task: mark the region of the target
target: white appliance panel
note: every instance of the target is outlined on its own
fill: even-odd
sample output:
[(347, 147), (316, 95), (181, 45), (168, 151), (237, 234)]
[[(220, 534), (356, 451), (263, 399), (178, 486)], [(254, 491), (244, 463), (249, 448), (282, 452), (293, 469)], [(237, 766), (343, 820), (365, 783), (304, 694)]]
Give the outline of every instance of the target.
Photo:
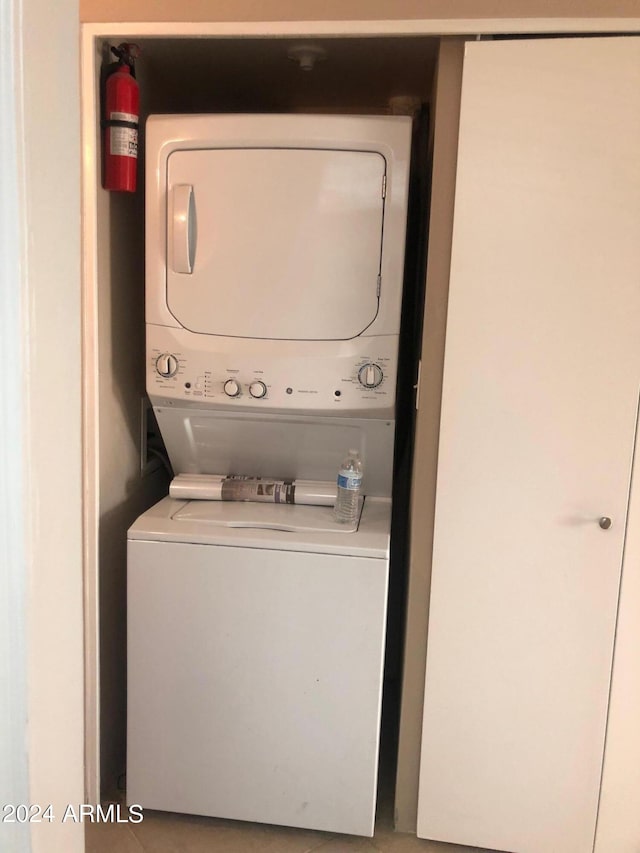
[[(384, 157), (374, 152), (304, 149), (239, 149), (176, 151), (168, 157), (167, 197), (167, 297), (169, 309), (182, 327), (201, 334), (273, 339), (350, 339), (361, 333), (376, 319), (383, 219), (383, 181), (386, 169)], [(185, 230), (192, 232), (192, 265), (183, 263), (182, 241), (173, 238)], [(191, 196), (183, 194), (184, 186), (192, 189)]]
[(386, 609), (387, 560), (161, 542), (133, 541), (129, 543), (128, 603), (128, 800), (149, 808), (372, 836), (374, 824)]
[[(234, 115), (162, 115), (149, 117), (146, 126), (146, 322), (179, 328), (181, 324), (168, 307), (167, 260), (179, 269), (198, 271), (202, 260), (198, 253), (210, 251), (196, 234), (195, 251), (189, 252), (189, 214), (191, 196), (199, 235), (201, 228), (199, 209), (208, 208), (210, 203), (186, 173), (183, 183), (175, 183), (169, 200), (166, 183), (177, 155), (220, 153), (224, 155), (273, 155), (282, 165), (292, 151), (296, 159), (308, 155), (314, 163), (328, 163), (341, 174), (355, 163), (367, 173), (365, 197), (345, 202), (337, 188), (323, 187), (323, 205), (345, 224), (354, 223), (356, 233), (349, 233), (349, 241), (361, 251), (374, 229), (379, 240), (365, 262), (360, 258), (353, 268), (360, 277), (363, 262), (374, 271), (373, 286), (377, 287), (376, 264), (381, 271), (380, 292), (373, 320), (362, 335), (395, 335), (399, 333), (412, 119), (400, 116)], [(293, 333), (298, 340), (301, 328), (314, 339), (327, 315), (324, 304), (337, 297), (337, 306), (352, 305), (340, 320), (333, 316), (328, 333), (330, 340), (342, 335), (359, 334), (371, 318), (371, 296), (368, 273), (366, 286), (348, 281), (346, 294), (341, 293), (333, 279), (321, 283), (316, 268), (332, 275), (340, 258), (353, 262), (345, 243), (347, 234), (313, 205), (297, 221), (293, 215), (303, 190), (308, 194), (314, 189), (309, 180), (314, 174), (322, 190), (323, 169), (314, 166), (309, 175), (298, 173), (295, 184), (285, 175), (276, 183), (266, 174), (258, 174), (258, 181), (271, 181), (274, 189), (270, 200), (261, 195), (260, 207), (269, 214), (268, 228), (279, 228), (274, 221), (286, 216), (292, 229), (288, 237), (301, 233), (316, 257), (313, 265), (306, 263), (290, 278), (290, 269), (283, 266), (291, 239), (274, 259), (274, 250), (251, 210), (253, 191), (236, 169), (233, 190), (250, 205), (246, 216), (236, 220), (240, 230), (230, 235), (235, 252), (246, 237), (245, 221), (255, 222), (257, 246), (285, 273), (286, 284), (271, 282), (294, 303), (302, 292), (305, 305), (320, 305), (320, 317), (308, 317), (297, 303), (289, 308), (302, 324)], [(257, 306), (265, 304), (266, 291), (257, 289), (256, 298), (240, 305), (241, 311), (228, 334), (237, 335), (236, 321), (261, 339), (266, 334), (256, 328)], [(290, 335), (292, 322), (285, 317), (270, 316), (279, 306), (269, 304), (266, 313), (273, 332)], [(241, 257), (223, 250), (233, 278), (235, 264), (252, 266), (253, 247)], [(168, 205), (173, 206), (175, 188), (184, 218), (167, 228)], [(329, 233), (336, 239), (326, 256), (317, 256)], [(178, 311), (182, 292), (171, 286), (170, 302)], [(384, 200), (384, 227), (381, 232), (372, 224), (381, 213)], [(223, 173), (220, 186), (210, 185), (215, 200), (228, 177)], [(190, 280), (191, 274), (175, 272), (175, 284)], [(222, 229), (231, 213), (226, 202), (222, 205)], [(288, 258), (298, 265), (302, 258), (295, 252)], [(381, 180), (383, 171), (387, 180), (383, 201)], [(192, 332), (195, 350), (202, 335)], [(196, 324), (206, 323), (200, 315), (189, 319)], [(352, 328), (332, 326), (333, 322), (353, 324)], [(258, 270), (258, 280), (271, 273)], [(241, 282), (241, 290), (252, 286), (251, 282)], [(223, 296), (233, 300), (237, 292)], [(312, 293), (313, 303), (306, 298)]]
[(359, 450), (364, 465), (363, 493), (370, 496), (391, 497), (395, 420), (328, 418), (221, 411), (200, 407), (183, 407), (162, 405), (153, 407), (167, 448), (174, 472), (202, 474), (236, 474), (289, 479), (334, 480), (346, 449), (353, 447)]
[[(153, 404), (196, 405), (237, 411), (311, 413), (321, 415), (394, 418), (398, 336), (362, 337), (340, 342), (318, 341), (260, 341), (212, 336), (194, 336), (185, 330), (147, 324), (147, 388)], [(367, 368), (370, 364), (376, 371), (372, 387), (367, 387)], [(173, 371), (168, 375), (162, 375), (167, 357), (172, 359)], [(265, 393), (259, 397), (253, 396), (253, 382)], [(232, 381), (234, 396), (227, 393)]]

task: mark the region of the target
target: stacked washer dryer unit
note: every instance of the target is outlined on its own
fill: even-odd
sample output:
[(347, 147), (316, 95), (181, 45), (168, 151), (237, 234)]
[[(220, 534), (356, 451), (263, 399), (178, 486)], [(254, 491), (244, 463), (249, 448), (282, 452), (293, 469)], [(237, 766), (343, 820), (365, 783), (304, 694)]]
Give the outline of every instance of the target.
[(396, 373), (401, 306), (411, 122), (400, 117), (196, 115), (150, 117), (147, 126), (147, 386), (175, 473), (226, 474), (332, 481), (348, 448), (359, 448), (364, 464), (364, 506), (355, 532), (334, 522), (331, 507), (163, 499), (132, 525), (128, 545), (128, 800), (148, 808), (367, 835), (372, 835), (375, 811), (388, 573)]

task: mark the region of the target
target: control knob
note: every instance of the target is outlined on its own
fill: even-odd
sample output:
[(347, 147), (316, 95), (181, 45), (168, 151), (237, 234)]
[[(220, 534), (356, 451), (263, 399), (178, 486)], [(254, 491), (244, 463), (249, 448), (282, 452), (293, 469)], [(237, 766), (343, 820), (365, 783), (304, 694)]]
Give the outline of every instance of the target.
[(173, 355), (168, 353), (164, 353), (156, 359), (155, 366), (157, 373), (164, 378), (171, 378), (177, 373), (179, 365), (178, 359)]
[(359, 382), (366, 388), (374, 388), (380, 385), (384, 377), (382, 369), (378, 364), (372, 363), (367, 363), (361, 367), (358, 373)]
[(267, 387), (264, 382), (257, 380), (252, 382), (249, 388), (249, 391), (252, 397), (259, 399), (265, 396), (267, 392)]
[(225, 382), (223, 387), (226, 395), (230, 397), (237, 397), (240, 393), (240, 387), (238, 383), (235, 379), (230, 379)]

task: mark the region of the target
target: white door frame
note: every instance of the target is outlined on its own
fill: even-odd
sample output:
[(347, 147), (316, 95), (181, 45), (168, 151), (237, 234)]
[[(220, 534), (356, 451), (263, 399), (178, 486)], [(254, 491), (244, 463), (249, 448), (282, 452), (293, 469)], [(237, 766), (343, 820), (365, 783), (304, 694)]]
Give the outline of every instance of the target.
[(0, 704), (0, 768), (1, 804), (52, 804), (52, 822), (2, 826), (3, 848), (38, 853), (83, 852), (85, 831), (80, 823), (61, 822), (67, 803), (83, 803), (83, 622), (81, 432), (81, 350), (79, 76), (73, 55), (79, 29), (77, 0), (57, 2), (54, 16), (47, 0), (0, 0), (0, 127), (0, 228), (3, 250), (0, 268), (0, 346), (4, 370), (0, 403), (0, 581), (4, 606), (0, 626), (2, 700)]
[[(28, 757), (23, 745), (27, 729), (26, 628), (26, 523), (23, 500), (25, 486), (24, 455), (24, 419), (21, 377), (23, 357), (20, 331), (24, 312), (23, 297), (24, 283), (21, 218), (19, 214), (23, 207), (24, 177), (19, 155), (17, 129), (20, 125), (19, 72), (16, 56), (20, 50), (18, 25), (19, 5), (15, 0), (0, 0), (0, 113), (4, 118), (0, 125), (0, 243), (3, 247), (3, 259), (0, 268), (0, 358), (3, 364), (19, 368), (5, 371), (0, 399), (0, 555), (0, 690), (0, 804), (28, 802)], [(2, 833), (7, 847), (19, 853), (30, 850), (28, 826), (16, 824), (4, 824)]]

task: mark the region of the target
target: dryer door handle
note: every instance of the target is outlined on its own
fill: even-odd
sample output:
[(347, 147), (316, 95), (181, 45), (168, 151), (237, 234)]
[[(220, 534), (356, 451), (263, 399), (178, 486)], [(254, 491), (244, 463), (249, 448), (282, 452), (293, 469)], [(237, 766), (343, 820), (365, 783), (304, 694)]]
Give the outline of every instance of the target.
[(191, 274), (193, 270), (197, 240), (196, 223), (195, 198), (192, 185), (181, 184), (173, 186), (172, 193), (171, 233), (172, 258), (171, 265), (173, 271), (177, 273)]

